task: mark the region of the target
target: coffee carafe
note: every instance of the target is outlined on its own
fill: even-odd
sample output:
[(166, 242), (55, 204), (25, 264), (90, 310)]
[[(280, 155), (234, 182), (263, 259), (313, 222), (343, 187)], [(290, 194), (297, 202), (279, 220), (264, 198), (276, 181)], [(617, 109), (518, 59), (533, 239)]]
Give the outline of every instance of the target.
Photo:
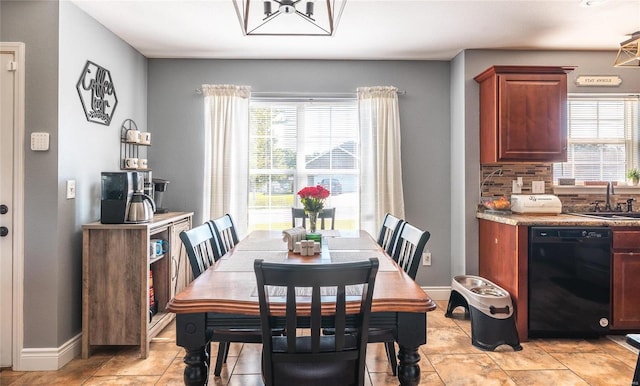
[(143, 191), (144, 187), (143, 179), (141, 173), (138, 173), (138, 178), (134, 178), (134, 191), (131, 197), (127, 211), (126, 222), (131, 223), (143, 223), (151, 221), (153, 219), (153, 215), (155, 211), (155, 204), (153, 199)]

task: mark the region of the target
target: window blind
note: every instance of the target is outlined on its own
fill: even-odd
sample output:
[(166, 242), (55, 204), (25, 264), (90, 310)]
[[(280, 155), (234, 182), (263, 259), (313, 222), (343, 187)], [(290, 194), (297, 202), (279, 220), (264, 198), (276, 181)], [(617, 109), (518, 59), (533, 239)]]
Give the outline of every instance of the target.
[(625, 181), (625, 171), (637, 164), (638, 149), (637, 145), (638, 129), (638, 97), (601, 97), (591, 96), (589, 97), (569, 97), (568, 102), (568, 151), (567, 162), (554, 164), (554, 179), (566, 177), (574, 178), (578, 181)]

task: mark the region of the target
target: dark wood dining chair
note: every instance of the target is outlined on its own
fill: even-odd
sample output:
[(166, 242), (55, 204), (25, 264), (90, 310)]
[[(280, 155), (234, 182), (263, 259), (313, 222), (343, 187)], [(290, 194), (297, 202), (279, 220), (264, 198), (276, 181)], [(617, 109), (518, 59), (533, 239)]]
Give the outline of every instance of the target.
[[(320, 230), (329, 229), (335, 229), (335, 208), (325, 208), (319, 213), (318, 218), (320, 225)], [(292, 227), (296, 227), (298, 222), (297, 220), (301, 220), (301, 226), (306, 228), (306, 224), (307, 216), (304, 209), (300, 208), (292, 208)], [(326, 228), (326, 223), (330, 223), (330, 228)]]
[[(375, 257), (365, 261), (336, 264), (301, 264), (271, 263), (256, 259), (254, 264), (258, 293), (263, 340), (262, 372), (264, 384), (268, 386), (281, 385), (303, 385), (307, 386), (322, 385), (364, 385), (367, 338), (373, 293), (379, 262)], [(347, 297), (360, 301), (359, 312), (353, 317), (347, 314)], [(286, 336), (272, 336), (271, 332), (277, 322), (284, 318)], [(336, 334), (329, 336), (321, 335), (322, 327), (333, 327)], [(273, 286), (285, 287), (283, 294), (272, 294)], [(310, 329), (310, 334), (299, 335), (299, 328)], [(360, 293), (352, 294), (353, 286), (361, 289)], [(310, 301), (310, 305), (297, 303), (302, 299)]]
[(384, 218), (383, 223), (380, 230), (377, 242), (387, 253), (387, 254), (392, 255), (394, 247), (404, 220), (387, 213)]
[[(187, 231), (181, 232), (180, 237), (186, 249), (191, 265), (194, 278), (199, 276), (238, 243), (237, 231), (230, 215), (228, 214), (217, 219), (213, 220)], [(235, 317), (234, 322), (237, 321), (238, 327), (232, 329), (208, 328), (209, 340), (207, 350), (210, 354), (210, 342), (219, 342), (214, 372), (214, 376), (219, 376), (222, 370), (222, 366), (226, 363), (231, 343), (262, 343), (262, 333), (258, 324), (251, 325), (251, 318)], [(229, 317), (222, 314), (209, 313), (207, 318), (215, 325), (216, 321)]]
[[(400, 228), (392, 253), (389, 254), (414, 281), (416, 276), (420, 260), (425, 247), (430, 237), (429, 231), (423, 231), (412, 225), (403, 221)], [(392, 371), (392, 375), (397, 375), (398, 362), (395, 350), (395, 337), (397, 332), (391, 329), (375, 328), (369, 330), (369, 343), (384, 343), (386, 352)]]
[[(218, 241), (213, 230), (212, 224), (205, 223), (190, 230), (181, 232), (179, 236), (185, 247), (193, 273), (194, 278), (200, 276), (204, 271), (212, 266), (223, 255), (219, 251)], [(231, 342), (245, 343), (262, 343), (262, 333), (257, 323), (253, 326), (246, 326), (246, 328), (220, 329), (211, 327), (207, 329), (208, 339), (207, 351), (210, 357), (210, 342), (219, 342), (218, 352), (216, 360), (216, 366), (214, 370), (214, 375), (219, 376), (223, 365), (226, 361), (228, 355), (229, 347)], [(215, 322), (218, 319), (228, 317), (221, 314), (209, 313), (207, 319)], [(237, 325), (242, 326), (243, 321), (239, 320)]]

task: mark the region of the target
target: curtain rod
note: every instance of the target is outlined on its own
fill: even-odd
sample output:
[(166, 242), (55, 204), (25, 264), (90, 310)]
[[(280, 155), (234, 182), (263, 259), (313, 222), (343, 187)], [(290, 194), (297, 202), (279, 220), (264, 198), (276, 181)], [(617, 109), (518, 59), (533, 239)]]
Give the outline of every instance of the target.
[[(320, 97), (333, 98), (339, 98), (354, 97), (358, 94), (354, 92), (310, 92), (251, 92), (251, 95), (257, 97), (297, 97), (316, 98)], [(399, 95), (405, 95), (407, 90), (398, 90), (397, 93)], [(203, 94), (201, 87), (195, 89), (196, 94)]]

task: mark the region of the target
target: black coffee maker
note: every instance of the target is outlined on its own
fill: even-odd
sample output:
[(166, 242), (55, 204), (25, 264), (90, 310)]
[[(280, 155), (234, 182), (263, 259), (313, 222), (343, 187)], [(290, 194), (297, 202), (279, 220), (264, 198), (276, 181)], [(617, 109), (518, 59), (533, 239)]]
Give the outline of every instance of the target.
[(142, 173), (131, 171), (126, 172), (102, 172), (101, 177), (101, 189), (102, 193), (101, 206), (101, 223), (108, 224), (141, 223), (152, 221), (155, 208), (155, 204), (152, 198), (148, 195), (144, 193), (144, 178)]
[(154, 193), (155, 209), (155, 213), (167, 213), (168, 209), (163, 207), (163, 203), (164, 193), (166, 192), (167, 186), (170, 181), (168, 180), (157, 178), (153, 178), (152, 180), (154, 187)]
[(101, 223), (106, 224), (122, 224), (126, 222), (128, 208), (132, 197), (140, 177), (138, 172), (101, 172)]

